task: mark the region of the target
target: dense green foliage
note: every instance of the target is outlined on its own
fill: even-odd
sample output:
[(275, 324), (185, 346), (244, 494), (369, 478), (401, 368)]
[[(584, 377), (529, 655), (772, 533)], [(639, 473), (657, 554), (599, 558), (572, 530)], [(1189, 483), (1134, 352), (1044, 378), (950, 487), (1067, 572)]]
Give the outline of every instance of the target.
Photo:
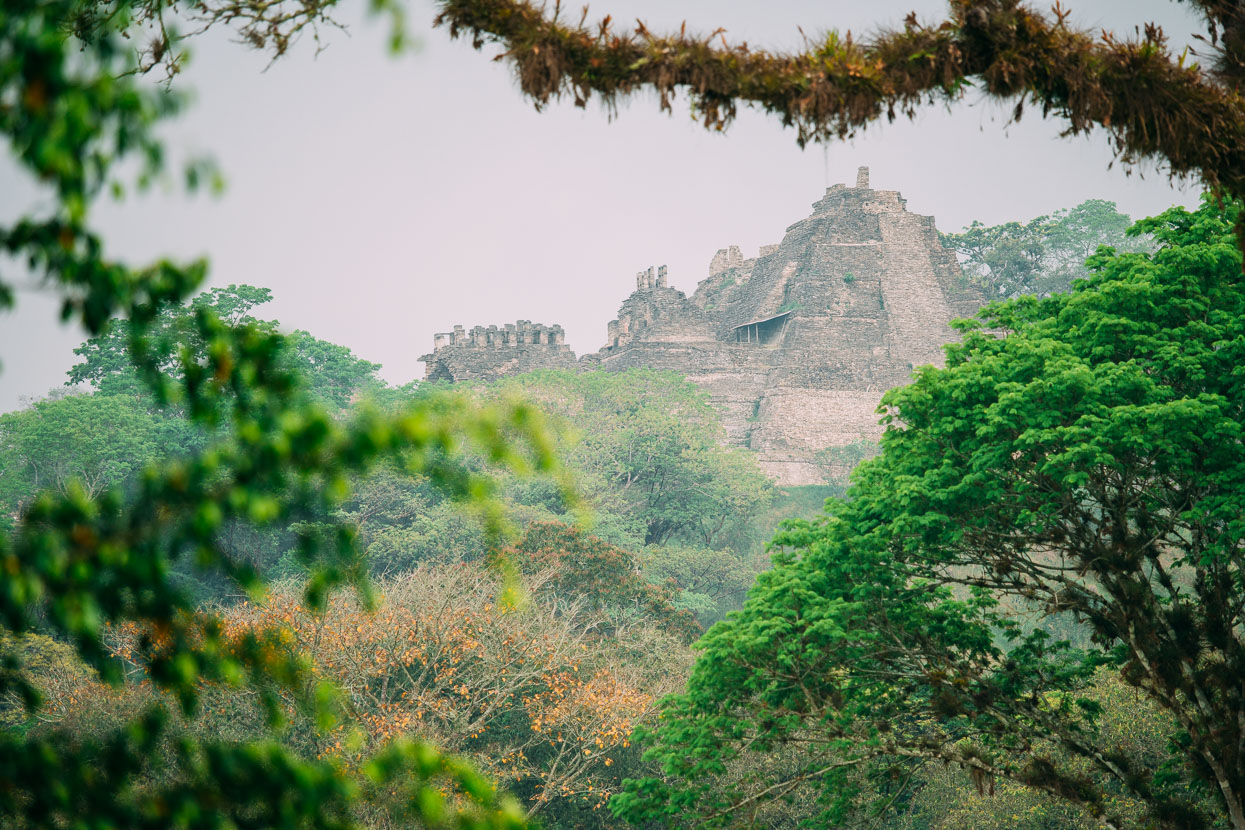
[[(163, 306), (154, 319), (139, 325), (122, 319), (74, 350), (81, 359), (69, 372), (69, 384), (85, 383), (102, 392), (112, 394), (129, 394), (142, 399), (150, 394), (147, 381), (141, 378), (130, 350), (136, 333), (141, 333), (147, 350), (146, 363), (159, 369), (162, 383), (175, 383), (182, 380), (181, 365), (187, 355), (203, 355), (209, 347), (196, 329), (195, 314), (207, 311), (230, 327), (248, 326), (264, 332), (278, 333), (278, 322), (258, 319), (249, 313), (256, 307), (271, 301), (271, 290), (247, 285), (231, 285), (226, 288), (215, 288), (193, 297), (188, 305)], [(336, 409), (381, 385), (375, 375), (380, 366), (357, 358), (348, 348), (317, 339), (303, 331), (295, 331), (281, 338), (283, 367), (298, 373), (306, 385), (304, 391), (316, 402)]]
[(942, 234), (942, 242), (963, 257), (962, 266), (966, 276), (982, 288), (990, 299), (1010, 298), (1028, 294), (1042, 296), (1069, 289), (1073, 280), (1089, 277), (1086, 261), (1103, 245), (1122, 252), (1146, 250), (1152, 248), (1144, 237), (1126, 235), (1132, 221), (1109, 201), (1093, 199), (1071, 208), (1035, 218), (1026, 223), (1012, 222), (989, 227), (976, 221), (959, 234)]
[[(772, 491), (748, 454), (719, 447), (720, 423), (702, 394), (681, 378), (657, 373), (539, 374), (479, 388), (385, 387), (343, 348), (326, 343), (324, 351), (347, 359), (298, 365), (289, 339), (250, 312), (271, 297), (266, 290), (230, 285), (163, 311), (153, 328), (164, 355), (191, 356), (206, 348), (194, 331), (196, 309), (210, 308), (280, 340), (275, 360), (297, 372), (304, 401), (345, 375), (352, 398), (364, 393), (373, 400), (327, 410), (332, 423), (346, 423), (378, 406), (382, 412), (483, 412), (513, 398), (518, 386), (530, 397), (557, 400), (553, 438), (576, 488), (496, 468), (485, 447), (458, 447), (442, 481), (421, 451), (398, 447), (374, 466), (339, 469), (343, 496), (259, 523), (250, 515), (221, 515), (210, 543), (243, 573), (288, 579), (277, 593), (253, 606), (238, 605), (238, 581), (174, 558), (167, 564), (170, 580), (199, 610), (198, 620), (229, 657), (244, 657), (250, 642), (278, 657), (295, 673), (281, 683), (257, 673), (250, 679), (263, 693), (226, 682), (196, 686), (193, 715), (178, 714), (176, 696), (150, 683), (151, 663), (169, 643), (120, 619), (104, 629), (104, 658), (124, 667), (125, 682), (110, 690), (72, 649), (38, 633), (7, 642), (25, 658), (23, 674), (44, 692), (44, 705), (27, 715), (19, 696), (0, 693), (3, 718), (38, 746), (72, 744), (93, 759), (112, 735), (151, 713), (165, 713), (124, 771), (143, 789), (184, 787), (193, 780), (194, 757), (180, 754), (179, 741), (206, 751), (263, 741), (285, 764), (327, 756), (357, 776), (369, 754), (410, 730), (508, 781), (524, 810), (554, 828), (617, 825), (603, 804), (624, 777), (654, 772), (627, 743), (631, 727), (650, 716), (655, 696), (675, 689), (689, 665), (684, 645), (737, 606), (759, 565), (758, 529), (796, 505), (771, 506)], [(187, 459), (233, 441), (226, 396), (197, 424), (178, 405), (162, 405), (130, 368), (131, 342), (110, 330), (83, 343), (68, 382), (89, 383), (99, 391), (56, 396), (0, 418), (7, 502), (15, 521), (50, 482), (69, 493), (92, 482), (126, 500), (140, 496), (148, 469), (171, 457)], [(382, 609), (374, 616), (356, 600), (333, 599), (326, 618), (300, 607), (294, 585), (313, 585), (316, 564), (305, 559), (305, 543), (344, 531), (373, 579)], [(366, 784), (339, 797), (340, 818), (380, 826), (404, 809), (391, 784)], [(643, 545), (647, 527), (689, 504), (714, 521), (723, 550), (696, 547), (704, 526), (691, 522), (670, 533), (679, 546)], [(301, 699), (289, 684), (347, 690), (350, 701)], [(184, 384), (185, 363), (168, 356), (160, 369), (161, 385)], [(395, 662), (362, 667), (351, 655), (384, 646)], [(633, 417), (672, 412), (681, 417), (629, 430)], [(509, 548), (494, 550), (495, 534), (506, 526), (520, 531)], [(506, 594), (518, 599), (525, 609), (514, 621), (504, 614)], [(550, 650), (515, 655), (516, 642), (545, 642)], [(690, 496), (660, 489), (665, 478), (697, 489)], [(572, 525), (585, 518), (621, 548)], [(411, 686), (412, 653), (422, 654), (421, 682)], [(487, 482), (495, 497), (483, 502), (471, 493)], [(800, 494), (799, 510), (808, 513), (818, 494)], [(734, 487), (708, 485), (724, 473), (735, 476)], [(541, 730), (562, 723), (549, 747)], [(272, 730), (264, 712), (285, 724)]]
[(742, 560), (732, 552), (680, 546), (652, 547), (645, 550), (641, 560), (644, 578), (657, 586), (672, 586), (678, 590), (673, 600), (674, 607), (693, 614), (702, 627), (706, 628), (740, 606), (756, 575), (765, 563), (756, 559)]
[(621, 372), (536, 372), (498, 385), (501, 395), (518, 393), (537, 404), (548, 414), (564, 420), (577, 439), (564, 453), (567, 464), (578, 472), (578, 485), (630, 544), (663, 544), (677, 540), (717, 549), (731, 544), (745, 551), (756, 538), (756, 529), (749, 526), (750, 520), (772, 500), (772, 486), (760, 472), (752, 455), (740, 449), (724, 447), (722, 425), (705, 392), (674, 373), (648, 370)]
[(593, 610), (606, 615), (606, 619), (619, 618), (611, 627), (625, 625), (629, 618), (646, 617), (658, 624), (668, 633), (690, 641), (701, 632), (689, 612), (674, 607), (672, 583), (654, 585), (641, 576), (636, 558), (624, 550), (595, 538), (578, 529), (554, 522), (534, 522), (529, 524), (512, 550), (513, 561), (522, 569), (549, 572), (548, 582), (542, 587), (556, 594), (587, 602)]
[[(0, 128), (14, 162), (42, 188), (40, 208), (0, 228), (0, 249), (63, 297), (63, 317), (77, 319), (91, 334), (122, 338), (151, 403), (183, 414), (205, 441), (173, 457), (142, 458), (160, 449), (152, 414), (111, 399), (63, 400), (6, 420), (6, 455), (22, 461), (47, 449), (37, 434), (44, 419), (58, 419), (70, 429), (105, 423), (138, 430), (125, 460), (98, 444), (71, 451), (65, 465), (27, 465), (22, 473), (5, 468), (5, 508), (20, 510), (11, 533), (0, 538), (0, 668), (0, 697), (37, 717), (45, 701), (24, 661), (26, 636), (36, 631), (70, 645), (84, 665), (108, 683), (122, 681), (122, 666), (105, 641), (109, 629), (131, 623), (141, 631), (135, 669), (168, 697), (102, 736), (9, 729), (0, 734), (0, 822), (8, 826), (164, 827), (351, 826), (363, 786), (394, 785), (407, 795), (393, 803), (396, 816), (437, 825), (518, 827), (522, 814), (467, 766), (423, 745), (397, 741), (351, 771), (326, 760), (304, 758), (265, 740), (182, 739), (158, 783), (144, 776), (173, 713), (196, 714), (205, 689), (215, 684), (296, 690), (303, 706), (331, 721), (331, 690), (309, 680), (306, 665), (265, 646), (277, 633), (258, 630), (227, 645), (218, 615), (199, 606), (174, 573), (179, 567), (231, 581), (240, 593), (263, 590), (254, 568), (224, 545), (220, 533), (240, 523), (264, 529), (330, 513), (345, 492), (344, 474), (366, 470), (379, 456), (398, 455), (437, 486), (486, 504), (489, 479), (457, 462), (461, 445), (471, 445), (494, 465), (549, 469), (554, 463), (536, 413), (520, 406), (483, 408), (456, 398), (426, 399), (391, 415), (362, 410), (344, 423), (316, 402), (293, 367), (286, 338), (267, 327), (222, 316), (209, 304), (181, 313), (176, 352), (167, 348), (162, 320), (204, 280), (206, 263), (157, 262), (137, 269), (112, 260), (90, 224), (90, 206), (103, 191), (125, 192), (120, 170), (135, 171), (141, 188), (165, 172), (164, 153), (154, 131), (159, 119), (176, 111), (180, 97), (139, 80), (134, 45), (165, 4), (18, 0), (0, 5)], [(298, 536), (300, 558), (311, 570), (305, 594), (312, 606), (345, 581), (366, 588), (349, 527), (329, 520)], [(100, 378), (129, 374), (107, 360), (120, 352), (101, 347)], [(51, 480), (58, 488), (29, 499), (20, 476), (30, 485)], [(187, 185), (195, 187), (210, 170), (194, 163), (185, 168)], [(464, 800), (444, 807), (434, 785), (466, 794)], [(0, 308), (12, 307), (15, 297), (7, 277), (0, 285)], [(333, 357), (304, 345), (304, 361), (319, 365)], [(335, 380), (327, 396), (341, 398), (341, 383)]]
[[(816, 512), (828, 491), (817, 487), (797, 505), (784, 492), (776, 502), (774, 489), (759, 471), (751, 453), (721, 446), (722, 429), (717, 412), (698, 388), (673, 374), (639, 370), (624, 372), (538, 372), (483, 386), (456, 385), (454, 389), (482, 401), (509, 401), (517, 396), (539, 404), (560, 438), (557, 446), (568, 487), (550, 479), (497, 474), (503, 519), (517, 533), (534, 524), (546, 527), (586, 524), (596, 545), (604, 544), (625, 559), (672, 558), (675, 550), (718, 559), (736, 582), (749, 579), (758, 569), (762, 540), (781, 516)], [(354, 528), (356, 543), (373, 574), (395, 573), (429, 562), (473, 561), (488, 555), (488, 539), (470, 507), (395, 463), (382, 466), (352, 481), (351, 491), (334, 516)], [(437, 383), (414, 388), (378, 390), (388, 406), (399, 406), (440, 392)], [(743, 590), (731, 590), (707, 613), (720, 615), (741, 603)], [(297, 565), (287, 553), (278, 565), (281, 573), (297, 573)], [(653, 578), (662, 584), (673, 574)], [(574, 539), (587, 539), (576, 529)]]
[(14, 517), (39, 493), (47, 489), (66, 496), (73, 487), (80, 487), (88, 498), (95, 498), (108, 489), (126, 482), (150, 463), (167, 456), (184, 452), (192, 441), (184, 422), (160, 416), (125, 395), (89, 396), (72, 394), (38, 402), (22, 411), (0, 415), (0, 498), (5, 516)]
[[(860, 466), (846, 501), (833, 502), (820, 521), (793, 523), (775, 539), (777, 567), (761, 576), (741, 612), (707, 633), (686, 694), (673, 698), (648, 738), (665, 776), (632, 782), (613, 808), (633, 820), (685, 824), (690, 812), (712, 823), (747, 817), (764, 802), (796, 797), (818, 808), (802, 817), (818, 825), (902, 802), (904, 789), (931, 762), (956, 763), (984, 781), (1000, 776), (1080, 805), (1102, 821), (1185, 828), (1245, 824), (1241, 800), (1245, 784), (1242, 614), (1245, 498), (1245, 307), (1240, 254), (1232, 236), (1236, 207), (1224, 213), (1210, 200), (1194, 213), (1176, 208), (1136, 226), (1160, 245), (1155, 254), (1102, 252), (1090, 260), (1091, 277), (1066, 294), (1010, 301), (989, 308), (961, 344), (949, 346), (946, 369), (922, 368), (913, 385), (890, 391), (884, 400), (891, 417), (879, 457)], [(1162, 759), (1103, 741), (1100, 705), (1086, 691), (1104, 665), (1174, 725)], [(1021, 618), (1070, 615), (1087, 634), (1087, 648), (1077, 651)]]

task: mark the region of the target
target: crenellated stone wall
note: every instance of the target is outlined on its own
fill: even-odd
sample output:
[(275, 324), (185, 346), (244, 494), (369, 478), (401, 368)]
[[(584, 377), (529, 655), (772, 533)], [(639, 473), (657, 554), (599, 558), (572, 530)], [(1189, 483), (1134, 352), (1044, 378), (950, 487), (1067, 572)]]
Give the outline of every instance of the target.
[(428, 378), (455, 380), (498, 377), (541, 368), (578, 366), (583, 369), (621, 370), (639, 367), (673, 370), (706, 389), (722, 413), (728, 442), (755, 450), (765, 471), (780, 484), (812, 484), (843, 477), (847, 471), (826, 463), (827, 451), (879, 437), (877, 406), (884, 391), (909, 380), (916, 366), (943, 360), (942, 345), (956, 338), (949, 320), (972, 315), (987, 299), (963, 279), (954, 253), (942, 246), (932, 217), (909, 213), (899, 192), (871, 189), (868, 168), (859, 169), (854, 187), (836, 183), (813, 206), (812, 214), (790, 226), (780, 243), (762, 246), (756, 258), (745, 258), (737, 245), (718, 250), (711, 259), (707, 275), (691, 297), (669, 286), (666, 266), (637, 272), (635, 288), (607, 327), (606, 346), (576, 362), (557, 327), (534, 326), (529, 323), (435, 335), (433, 353), (425, 357)]
[(450, 332), (434, 334), (434, 352), (419, 357), (426, 365), (426, 380), (462, 381), (467, 380), (489, 380), (544, 368), (574, 368), (577, 364), (576, 357), (565, 341), (565, 333), (560, 325), (549, 326), (520, 319), (515, 323), (502, 326), (475, 326), (468, 332), (459, 324)]

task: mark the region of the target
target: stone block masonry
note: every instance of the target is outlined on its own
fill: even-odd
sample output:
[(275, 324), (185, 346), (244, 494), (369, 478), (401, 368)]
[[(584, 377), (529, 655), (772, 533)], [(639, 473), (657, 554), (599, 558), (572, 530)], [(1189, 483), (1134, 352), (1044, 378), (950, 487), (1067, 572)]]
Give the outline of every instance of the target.
[(561, 326), (543, 326), (529, 322), (436, 334), (432, 354), (424, 356), (428, 379), (460, 380), (497, 378), (541, 368), (624, 369), (639, 367), (673, 370), (706, 389), (722, 413), (727, 442), (755, 450), (763, 469), (780, 485), (814, 484), (843, 478), (848, 471), (826, 461), (838, 449), (880, 436), (878, 405), (884, 390), (908, 381), (915, 366), (943, 361), (942, 345), (956, 337), (949, 320), (973, 314), (987, 299), (963, 281), (955, 255), (941, 245), (933, 218), (910, 213), (898, 191), (872, 190), (868, 168), (859, 168), (855, 188), (836, 183), (813, 207), (813, 214), (789, 227), (781, 242), (761, 247), (758, 257), (746, 259), (737, 245), (715, 252), (705, 278), (691, 297), (669, 286), (666, 266), (651, 267), (636, 274), (636, 288), (608, 325), (606, 346), (577, 361), (563, 341)]

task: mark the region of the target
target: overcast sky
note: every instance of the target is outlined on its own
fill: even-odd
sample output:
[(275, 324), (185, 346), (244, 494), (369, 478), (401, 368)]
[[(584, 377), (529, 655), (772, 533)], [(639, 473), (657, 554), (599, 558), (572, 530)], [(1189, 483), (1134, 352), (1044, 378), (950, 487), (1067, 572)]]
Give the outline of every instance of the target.
[[(272, 288), (276, 299), (259, 314), (352, 348), (396, 384), (423, 376), (418, 356), (431, 350), (433, 332), (526, 319), (563, 326), (578, 355), (597, 350), (638, 269), (668, 263), (671, 284), (691, 294), (717, 248), (737, 243), (749, 257), (805, 215), (830, 183), (853, 180), (858, 165), (871, 166), (873, 187), (901, 190), (911, 211), (935, 215), (939, 229), (953, 232), (976, 218), (988, 223), (1026, 219), (1092, 198), (1108, 198), (1136, 218), (1196, 200), (1197, 187), (1175, 188), (1160, 171), (1110, 169), (1106, 138), (1059, 139), (1062, 124), (1032, 115), (1008, 127), (1005, 113), (972, 95), (952, 111), (928, 107), (917, 121), (871, 127), (853, 141), (801, 149), (776, 119), (745, 111), (726, 135), (709, 134), (692, 122), (684, 107), (666, 116), (648, 96), (629, 102), (612, 123), (598, 105), (580, 111), (567, 101), (538, 114), (520, 95), (506, 65), (429, 25), (434, 12), (428, 0), (413, 1), (410, 21), (421, 47), (396, 61), (386, 56), (384, 24), (364, 19), (345, 1), (349, 33), (324, 32), (328, 48), (317, 56), (310, 41), (276, 64), (219, 34), (193, 43), (193, 64), (175, 83), (194, 92), (195, 105), (166, 130), (174, 153), (211, 153), (225, 172), (229, 187), (222, 198), (187, 198), (172, 191), (97, 210), (109, 251), (136, 263), (158, 256), (210, 256), (212, 285), (248, 283)], [(803, 36), (834, 28), (864, 35), (915, 10), (926, 19), (944, 14), (941, 0), (768, 0), (764, 2), (609, 0), (593, 5), (592, 17), (641, 18), (652, 28), (726, 29), (728, 38), (774, 48), (798, 49)], [(0, 412), (61, 383), (83, 333), (57, 323), (55, 299), (29, 287), (0, 327)], [(1160, 0), (1073, 0), (1074, 19), (1083, 26), (1131, 33), (1137, 23), (1155, 19), (1182, 45), (1197, 27), (1186, 6)], [(0, 221), (49, 200), (10, 166), (0, 165)]]

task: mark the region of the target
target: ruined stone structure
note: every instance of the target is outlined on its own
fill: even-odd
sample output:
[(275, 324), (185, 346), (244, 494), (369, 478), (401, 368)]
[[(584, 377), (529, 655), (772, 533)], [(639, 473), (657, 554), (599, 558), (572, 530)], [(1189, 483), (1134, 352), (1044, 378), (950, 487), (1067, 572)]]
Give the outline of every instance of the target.
[(548, 326), (521, 319), (517, 323), (501, 326), (477, 326), (466, 332), (460, 324), (451, 332), (434, 334), (434, 352), (420, 357), (426, 367), (426, 379), (454, 381), (473, 380), (490, 380), (545, 368), (574, 368), (577, 364), (575, 355), (565, 343), (564, 330), (560, 325)]
[[(706, 389), (722, 412), (729, 442), (757, 451), (762, 468), (780, 484), (812, 484), (843, 476), (830, 450), (880, 435), (876, 409), (883, 391), (908, 381), (915, 366), (942, 361), (941, 345), (955, 337), (948, 321), (973, 314), (985, 299), (963, 282), (954, 253), (941, 245), (932, 217), (909, 213), (898, 191), (871, 190), (867, 168), (860, 168), (855, 188), (839, 184), (828, 189), (810, 216), (789, 227), (781, 243), (762, 247), (757, 257), (745, 259), (737, 246), (718, 251), (711, 260), (709, 274), (691, 297), (668, 285), (665, 266), (637, 274), (635, 291), (622, 303), (617, 319), (608, 324), (606, 347), (578, 362), (581, 367), (613, 370), (642, 367), (673, 370)], [(496, 376), (539, 367), (527, 360), (500, 365), (470, 364), (475, 377)], [(449, 345), (434, 350), (427, 377), (457, 379), (462, 369), (448, 368), (440, 356)], [(571, 365), (564, 361), (538, 365)]]

